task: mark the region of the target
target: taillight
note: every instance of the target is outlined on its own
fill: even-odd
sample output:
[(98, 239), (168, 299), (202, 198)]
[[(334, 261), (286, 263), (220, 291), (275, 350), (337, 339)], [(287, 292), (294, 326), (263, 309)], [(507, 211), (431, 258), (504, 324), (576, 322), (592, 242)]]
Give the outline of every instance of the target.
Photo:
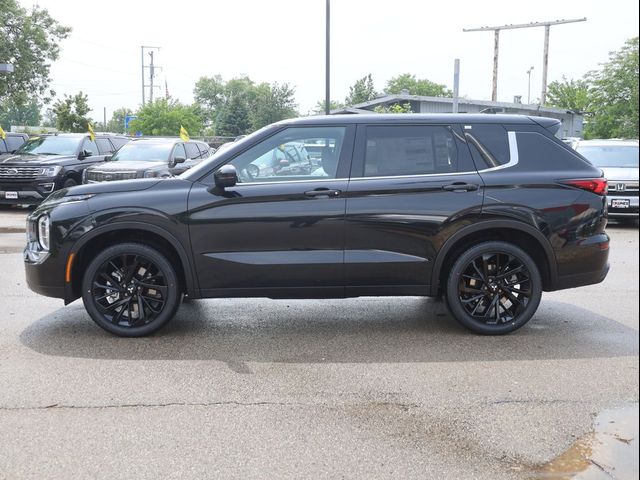
[(603, 178), (596, 178), (592, 179), (580, 179), (562, 180), (561, 183), (588, 191), (598, 195), (606, 195), (607, 191), (607, 180)]

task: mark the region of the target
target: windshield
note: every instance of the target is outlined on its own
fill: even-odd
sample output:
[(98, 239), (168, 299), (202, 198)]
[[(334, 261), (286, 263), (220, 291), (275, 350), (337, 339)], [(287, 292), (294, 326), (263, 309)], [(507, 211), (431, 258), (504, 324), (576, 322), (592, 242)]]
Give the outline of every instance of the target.
[(70, 137), (48, 136), (31, 138), (14, 152), (17, 154), (38, 155), (36, 154), (47, 155), (74, 155), (77, 153), (80, 143), (83, 139), (83, 137)]
[(638, 146), (583, 146), (577, 148), (577, 151), (598, 167), (602, 168), (613, 167), (620, 167), (639, 168), (639, 150)]
[(111, 158), (112, 161), (143, 161), (164, 162), (168, 162), (170, 152), (173, 147), (173, 143), (157, 143), (135, 142), (135, 141), (127, 144), (120, 148)]

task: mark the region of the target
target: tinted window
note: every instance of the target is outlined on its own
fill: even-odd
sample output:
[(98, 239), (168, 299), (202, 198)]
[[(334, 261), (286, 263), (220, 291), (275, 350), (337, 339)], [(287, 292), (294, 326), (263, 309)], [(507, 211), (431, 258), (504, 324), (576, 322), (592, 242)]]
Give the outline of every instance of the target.
[(454, 137), (449, 127), (441, 126), (369, 126), (367, 130), (364, 172), (364, 176), (389, 176), (446, 173), (457, 171), (457, 150)]
[[(233, 159), (230, 163), (235, 166), (239, 174), (240, 182), (255, 182), (335, 178), (346, 129), (342, 127), (307, 127), (303, 128), (289, 128), (272, 136)], [(303, 145), (308, 143), (318, 145), (322, 152), (320, 161), (315, 162), (299, 153), (302, 149)]]
[(8, 151), (6, 146), (5, 141), (0, 138), (0, 153), (6, 153)]
[(187, 143), (185, 144), (186, 152), (186, 158), (190, 159), (194, 159), (199, 158), (200, 154), (200, 153), (195, 143)]
[(82, 146), (82, 150), (85, 150), (91, 152), (91, 155), (98, 155), (99, 151), (96, 142), (92, 141), (88, 138), (86, 138), (83, 142)]
[(173, 151), (172, 156), (171, 158), (174, 159), (179, 157), (183, 158), (187, 158), (184, 146), (184, 144), (180, 143), (175, 146), (175, 147)]
[(115, 149), (116, 150), (120, 148), (124, 145), (131, 141), (127, 138), (117, 137), (113, 137), (112, 136), (111, 141)]
[(112, 146), (108, 139), (104, 138), (96, 138), (96, 143), (98, 147), (101, 154), (108, 154), (113, 152), (114, 151)]
[(519, 158), (519, 162), (525, 165), (536, 169), (557, 170), (561, 170), (567, 168), (583, 168), (588, 163), (576, 154), (572, 149), (558, 140), (549, 138), (539, 133), (533, 132), (517, 132), (517, 142)]
[(150, 141), (141, 140), (128, 143), (118, 150), (112, 157), (112, 161), (146, 161), (167, 162), (172, 148), (173, 147), (172, 143), (157, 143)]
[(209, 156), (209, 152), (210, 148), (209, 146), (203, 143), (198, 143), (197, 145), (201, 153), (201, 158), (205, 158)]
[(18, 149), (24, 142), (24, 141), (23, 137), (17, 136), (7, 136), (6, 140), (7, 146), (8, 151), (13, 151)]
[(490, 168), (495, 167), (509, 163), (510, 159), (508, 136), (507, 130), (501, 125), (483, 124), (479, 124), (464, 127), (465, 136), (469, 146), (475, 159), (485, 163), (485, 165), (479, 164), (478, 168)]

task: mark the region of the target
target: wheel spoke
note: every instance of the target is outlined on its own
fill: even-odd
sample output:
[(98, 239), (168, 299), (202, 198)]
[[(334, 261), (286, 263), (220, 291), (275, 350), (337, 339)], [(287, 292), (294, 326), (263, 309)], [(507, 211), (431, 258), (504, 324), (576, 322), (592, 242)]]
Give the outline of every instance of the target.
[(482, 294), (480, 294), (470, 298), (462, 300), (463, 305), (464, 304), (467, 304), (485, 297), (483, 296), (485, 296), (483, 292)]
[(103, 309), (106, 310), (110, 310), (119, 306), (123, 305), (129, 301), (128, 297), (120, 300), (106, 306), (103, 306)]
[[(156, 314), (160, 312), (161, 311), (164, 304), (162, 301), (141, 295), (139, 297), (143, 299), (144, 304), (148, 306), (149, 310)], [(158, 308), (155, 307), (151, 304), (149, 300), (153, 302), (160, 303), (160, 307)]]

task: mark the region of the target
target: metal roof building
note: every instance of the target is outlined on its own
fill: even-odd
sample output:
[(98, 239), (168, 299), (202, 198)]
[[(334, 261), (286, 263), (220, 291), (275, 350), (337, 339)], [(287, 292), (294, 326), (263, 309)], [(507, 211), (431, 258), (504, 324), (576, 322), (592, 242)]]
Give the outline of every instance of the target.
[[(537, 116), (553, 118), (562, 121), (562, 126), (557, 135), (561, 137), (583, 137), (583, 117), (582, 113), (559, 108), (531, 105), (519, 103), (497, 102), (459, 98), (459, 113), (504, 113)], [(403, 93), (381, 96), (372, 100), (349, 107), (333, 110), (331, 114), (348, 113), (354, 114), (365, 113), (371, 113), (378, 106), (386, 106), (409, 103), (413, 113), (453, 113), (453, 99), (445, 97), (417, 96)]]

